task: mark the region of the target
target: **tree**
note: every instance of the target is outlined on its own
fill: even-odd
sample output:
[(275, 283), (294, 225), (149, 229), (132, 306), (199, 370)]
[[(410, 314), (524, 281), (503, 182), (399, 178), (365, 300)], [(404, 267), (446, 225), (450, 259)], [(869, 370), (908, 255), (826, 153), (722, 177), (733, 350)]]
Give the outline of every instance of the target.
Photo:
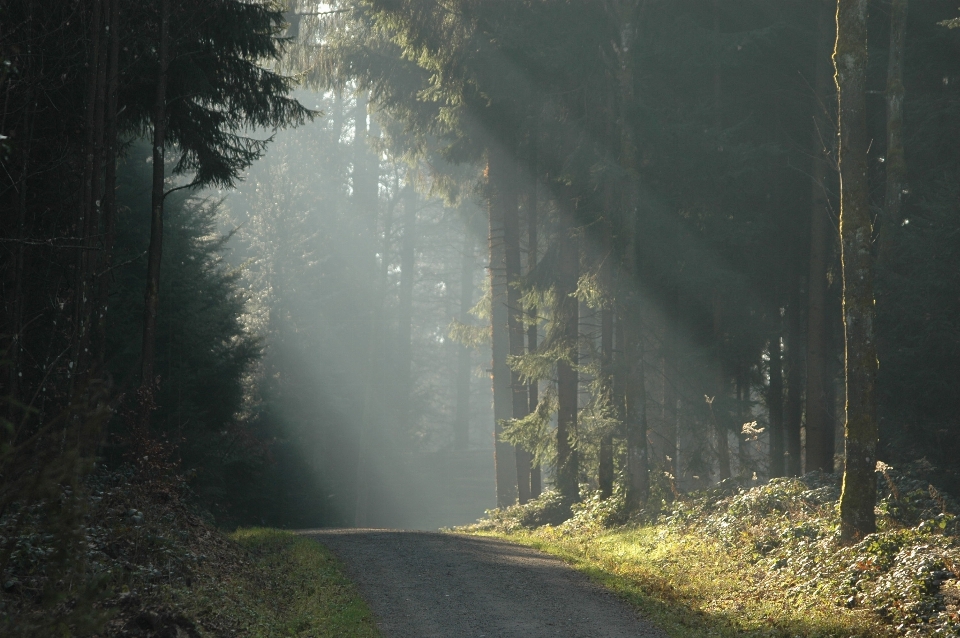
[(838, 0), (837, 23), (837, 38), (833, 56), (839, 107), (839, 161), (841, 185), (840, 231), (843, 280), (843, 311), (845, 335), (846, 420), (845, 427), (845, 465), (840, 505), (842, 539), (849, 543), (875, 531), (876, 478), (875, 473), (878, 436), (874, 389), (877, 370), (877, 361), (874, 329), (873, 263), (867, 173), (867, 155), (869, 144), (866, 115), (867, 0)]
[(514, 504), (517, 497), (517, 461), (514, 446), (502, 439), (503, 422), (514, 417), (513, 374), (508, 365), (511, 344), (509, 272), (507, 264), (508, 250), (506, 239), (507, 219), (516, 216), (517, 200), (515, 166), (508, 151), (495, 143), (489, 150), (487, 175), (489, 222), (489, 273), (491, 285), (491, 307), (492, 375), (495, 428), (495, 460), (498, 507), (506, 507)]
[(156, 58), (145, 52), (140, 63), (143, 82), (153, 81), (154, 99), (150, 107), (138, 100), (135, 86), (127, 96), (134, 121), (150, 121), (153, 129), (153, 186), (151, 228), (141, 354), (141, 385), (147, 391), (155, 384), (154, 369), (157, 312), (159, 299), (165, 189), (165, 150), (172, 144), (180, 153), (173, 174), (193, 173), (189, 184), (177, 188), (233, 185), (242, 170), (262, 155), (267, 142), (246, 136), (244, 131), (253, 127), (276, 127), (303, 123), (312, 114), (288, 95), (293, 80), (259, 65), (263, 59), (279, 59), (283, 47), (275, 32), (282, 21), (282, 14), (261, 4), (224, 0), (198, 5), (168, 0), (159, 0), (158, 12), (147, 16), (154, 18), (157, 29), (156, 45), (139, 44), (149, 52), (156, 51)]
[(579, 500), (579, 478), (580, 462), (578, 446), (578, 377), (579, 303), (575, 295), (579, 277), (580, 248), (576, 230), (573, 220), (575, 202), (568, 196), (564, 199), (561, 194), (558, 230), (558, 271), (556, 293), (555, 323), (563, 353), (557, 362), (557, 416), (555, 486), (565, 503), (569, 505)]

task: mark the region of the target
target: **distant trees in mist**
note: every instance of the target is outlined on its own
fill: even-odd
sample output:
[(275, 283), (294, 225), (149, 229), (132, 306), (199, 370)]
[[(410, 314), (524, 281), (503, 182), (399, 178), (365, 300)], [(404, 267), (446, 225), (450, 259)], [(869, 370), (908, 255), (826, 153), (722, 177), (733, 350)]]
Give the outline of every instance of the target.
[[(299, 29), (302, 56), (314, 38), (328, 46), (319, 54), (320, 84), (369, 89), (374, 104), (421, 135), (420, 156), (438, 153), (450, 162), (483, 168), (482, 193), (488, 207), (498, 503), (502, 506), (527, 497), (526, 450), (551, 469), (553, 486), (573, 502), (583, 482), (611, 491), (611, 471), (637, 507), (735, 475), (742, 481), (819, 469), (834, 471), (845, 401), (866, 391), (864, 409), (879, 404), (880, 456), (902, 463), (926, 454), (949, 476), (943, 441), (956, 441), (947, 406), (955, 393), (922, 392), (930, 361), (943, 359), (920, 343), (957, 343), (948, 325), (908, 328), (917, 309), (901, 296), (928, 278), (912, 267), (931, 259), (912, 250), (915, 222), (937, 225), (928, 208), (947, 184), (923, 167), (956, 163), (943, 141), (954, 115), (950, 81), (931, 82), (934, 72), (951, 78), (955, 37), (937, 22), (951, 18), (949, 3), (882, 7), (860, 22), (839, 23), (840, 44), (869, 36), (870, 60), (850, 89), (863, 108), (845, 111), (842, 58), (839, 107), (831, 58), (838, 33), (833, 2), (659, 2), (632, 0), (580, 3), (406, 1), (336, 4), (344, 13)], [(854, 265), (855, 253), (879, 251), (876, 346), (882, 367), (873, 394), (868, 351), (851, 352), (856, 326), (873, 320), (840, 313), (842, 274), (871, 272), (870, 260)], [(527, 275), (512, 255), (529, 211), (518, 191), (537, 192), (535, 209), (543, 245), (526, 256), (535, 266)], [(848, 162), (859, 162), (860, 187), (846, 178), (849, 233), (862, 243), (847, 245), (842, 269), (838, 225), (842, 202), (836, 159), (848, 150)], [(532, 379), (552, 387), (535, 419), (519, 394)], [(532, 310), (541, 323), (540, 343), (520, 347), (518, 320)], [(847, 446), (875, 446), (875, 424), (857, 434), (858, 413), (848, 412)], [(950, 317), (950, 296), (938, 293), (921, 302), (937, 306), (929, 316)], [(838, 145), (838, 124), (873, 143)], [(874, 295), (849, 288), (845, 304), (863, 304)], [(846, 468), (869, 482), (875, 456), (870, 451), (863, 469)], [(890, 211), (887, 217), (854, 213), (871, 206)], [(842, 384), (845, 329), (848, 353), (846, 394)], [(887, 101), (870, 98), (872, 86), (886, 87)], [(890, 265), (911, 263), (909, 277)], [(869, 521), (855, 524), (857, 535), (869, 530)], [(908, 356), (901, 339), (916, 345)], [(852, 17), (863, 3), (849, 3)]]

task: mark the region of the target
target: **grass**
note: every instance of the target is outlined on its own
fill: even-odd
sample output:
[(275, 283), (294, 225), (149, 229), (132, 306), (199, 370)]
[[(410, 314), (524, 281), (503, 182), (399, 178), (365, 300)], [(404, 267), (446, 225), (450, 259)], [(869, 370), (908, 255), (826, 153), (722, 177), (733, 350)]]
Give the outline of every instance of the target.
[(671, 638), (738, 637), (878, 637), (893, 634), (866, 611), (845, 609), (825, 604), (816, 595), (782, 596), (779, 591), (762, 588), (765, 576), (761, 569), (727, 547), (698, 535), (672, 531), (655, 525), (606, 531), (598, 535), (568, 534), (554, 527), (503, 533), (479, 532), (529, 546), (559, 557), (616, 593), (639, 610), (643, 616), (666, 631)]
[(877, 476), (883, 489), (878, 504), (878, 532), (851, 546), (839, 543), (838, 516), (839, 476), (814, 473), (801, 478), (775, 479), (760, 485), (743, 487), (730, 483), (684, 497), (654, 513), (642, 512), (630, 519), (621, 494), (607, 500), (587, 493), (566, 521), (557, 518), (559, 497), (550, 492), (530, 504), (488, 512), (488, 518), (456, 531), (492, 536), (530, 546), (561, 558), (622, 597), (673, 638), (745, 636), (783, 638), (960, 636), (960, 521), (951, 513), (959, 507), (912, 470), (901, 474), (886, 466)]
[(239, 529), (231, 537), (250, 553), (254, 569), (248, 571), (247, 579), (235, 584), (234, 594), (222, 598), (217, 591), (207, 600), (210, 605), (231, 605), (237, 615), (247, 619), (245, 633), (253, 638), (300, 636), (313, 638), (346, 636), (353, 637), (374, 637), (379, 635), (369, 609), (353, 585), (343, 574), (341, 566), (329, 551), (318, 542), (288, 532), (272, 529)]

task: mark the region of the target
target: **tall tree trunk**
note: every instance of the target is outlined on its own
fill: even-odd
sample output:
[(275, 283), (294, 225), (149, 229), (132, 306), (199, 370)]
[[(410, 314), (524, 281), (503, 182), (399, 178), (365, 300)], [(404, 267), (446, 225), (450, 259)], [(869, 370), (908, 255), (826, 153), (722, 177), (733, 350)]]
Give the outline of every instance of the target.
[(878, 262), (881, 268), (886, 265), (895, 233), (901, 222), (901, 213), (903, 193), (906, 176), (906, 167), (902, 135), (904, 90), (903, 79), (903, 66), (908, 5), (908, 0), (892, 0), (891, 6), (890, 38), (886, 94), (887, 118), (887, 145), (885, 162), (886, 178), (884, 217), (880, 227)]
[[(662, 349), (662, 364), (663, 401), (661, 411), (663, 424), (662, 428), (663, 446), (660, 461), (667, 461), (667, 468), (674, 477), (678, 477), (679, 468), (677, 454), (679, 406), (679, 335), (680, 301), (677, 281), (667, 282), (665, 309), (666, 318)], [(678, 264), (671, 260), (671, 276), (676, 276)], [(670, 241), (676, 242), (675, 234)], [(672, 244), (675, 248), (678, 242)], [(679, 221), (674, 219), (675, 225)]]
[[(610, 303), (605, 302), (601, 308), (601, 334), (600, 373), (603, 380), (603, 391), (612, 399), (611, 394), (614, 370), (613, 364), (614, 314)], [(603, 433), (600, 443), (598, 466), (598, 483), (602, 498), (608, 498), (613, 494), (614, 472), (613, 445), (613, 431)], [(602, 251), (600, 257), (600, 284), (604, 296), (613, 297), (613, 279), (612, 264), (613, 260), (612, 239), (612, 231), (609, 220), (604, 220), (602, 232)], [(607, 206), (607, 211), (612, 210), (612, 206)]]
[(88, 63), (90, 73), (86, 97), (85, 138), (82, 198), (77, 232), (80, 236), (74, 292), (76, 296), (74, 325), (75, 333), (74, 369), (71, 379), (82, 380), (89, 378), (91, 359), (91, 336), (95, 306), (92, 287), (97, 261), (97, 240), (101, 199), (102, 161), (104, 133), (104, 113), (106, 77), (106, 26), (110, 11), (109, 0), (93, 0), (90, 28), (90, 52)]
[(646, 506), (649, 494), (649, 464), (647, 444), (647, 420), (644, 357), (641, 327), (640, 279), (641, 189), (637, 139), (631, 118), (637, 102), (635, 88), (636, 82), (634, 46), (646, 3), (638, 0), (622, 0), (615, 3), (615, 18), (619, 27), (620, 42), (617, 48), (619, 80), (620, 165), (625, 173), (620, 208), (626, 242), (622, 275), (619, 282), (622, 300), (618, 309), (617, 325), (622, 331), (623, 359), (615, 371), (623, 378), (615, 384), (622, 390), (622, 399), (618, 397), (616, 402), (622, 404), (627, 450), (626, 469), (628, 506), (634, 509)]
[[(383, 306), (386, 278), (378, 275), (377, 260), (377, 226), (379, 218), (378, 194), (379, 184), (379, 156), (371, 150), (371, 139), (379, 138), (379, 131), (370, 115), (369, 95), (360, 91), (356, 96), (354, 115), (353, 169), (352, 173), (354, 210), (363, 225), (363, 230), (358, 248), (363, 256), (364, 269), (360, 281), (378, 281), (382, 287), (362, 303), (360, 314), (370, 328), (356, 348), (358, 352), (366, 351), (365, 366), (366, 377), (362, 387), (361, 417), (357, 440), (357, 457), (355, 491), (354, 527), (366, 527), (374, 524), (373, 515), (377, 510), (377, 495), (373, 475), (384, 444), (384, 432), (371, 429), (381, 424), (383, 415), (376, 394), (384, 384), (382, 369), (391, 367), (381, 365), (385, 333), (383, 322)], [(387, 259), (389, 244), (389, 226), (384, 235), (383, 260)]]
[(717, 349), (717, 374), (715, 392), (714, 396), (710, 402), (711, 413), (713, 418), (717, 447), (718, 469), (718, 477), (721, 481), (731, 477), (731, 471), (728, 435), (729, 431), (727, 413), (725, 406), (727, 390), (727, 377), (723, 360), (723, 315), (722, 298), (719, 292), (715, 290), (713, 304), (713, 322), (714, 338)]
[(873, 261), (872, 256), (867, 157), (869, 142), (865, 109), (867, 50), (867, 0), (838, 0), (836, 47), (834, 51), (835, 77), (838, 93), (840, 142), (839, 161), (841, 184), (840, 224), (845, 340), (846, 415), (845, 430), (845, 467), (840, 503), (842, 541), (853, 542), (875, 531), (877, 421), (874, 388), (877, 371), (877, 357), (874, 333)]
[[(504, 220), (504, 234), (506, 277), (508, 282), (507, 295), (509, 346), (510, 355), (514, 357), (523, 356), (525, 349), (525, 336), (519, 283), (521, 275), (520, 220), (518, 195), (514, 195), (515, 203), (505, 209)], [(528, 503), (530, 496), (530, 476), (532, 455), (521, 447), (515, 446), (515, 461), (517, 473), (517, 497), (520, 504)], [(527, 385), (522, 383), (520, 373), (511, 369), (512, 418), (522, 418), (528, 414), (529, 397)], [(519, 176), (515, 174), (514, 181)]]
[[(537, 143), (538, 131), (535, 120), (528, 131), (528, 141), (527, 152), (529, 172), (521, 196), (521, 208), (524, 213), (527, 224), (527, 274), (532, 273), (538, 261), (538, 147)], [(527, 352), (532, 354), (537, 351), (538, 341), (537, 312), (535, 305), (528, 308)], [(542, 488), (541, 469), (539, 465), (532, 464), (530, 470), (530, 498), (536, 498), (541, 495)], [(528, 413), (535, 412), (539, 400), (539, 381), (533, 378), (528, 386)]]
[(816, 100), (813, 137), (812, 196), (810, 235), (806, 369), (806, 470), (833, 471), (833, 423), (830, 415), (832, 410), (828, 404), (826, 358), (829, 354), (830, 342), (828, 338), (826, 308), (829, 243), (833, 236), (829, 216), (829, 203), (826, 190), (827, 162), (826, 151), (823, 147), (824, 136), (831, 126), (818, 107), (822, 103), (830, 103), (826, 98), (830, 91), (829, 70), (829, 59), (831, 28), (830, 0), (822, 0), (819, 4), (819, 35), (818, 58), (816, 62)]
[[(767, 405), (769, 414), (770, 444), (769, 474), (771, 478), (784, 476), (785, 472), (783, 406), (783, 385), (780, 329), (770, 341), (769, 348), (769, 382), (767, 398)], [(779, 324), (779, 308), (777, 308), (777, 320)]]
[[(147, 275), (141, 356), (141, 388), (152, 397), (155, 381), (154, 369), (157, 313), (159, 304), (160, 267), (161, 263), (163, 231), (166, 124), (166, 110), (170, 39), (169, 28), (171, 0), (159, 0), (160, 12), (160, 28), (158, 36), (158, 60), (159, 64), (152, 117), (153, 121), (151, 213), (150, 240), (147, 259)], [(145, 408), (143, 412), (143, 420), (145, 424), (149, 422), (149, 409)]]
[(803, 472), (801, 434), (803, 407), (802, 397), (803, 389), (803, 358), (801, 352), (801, 334), (802, 328), (799, 284), (794, 277), (790, 279), (792, 289), (786, 312), (786, 362), (787, 382), (785, 406), (784, 425), (787, 452), (786, 459), (786, 472), (788, 476), (800, 476)]
[(109, 28), (109, 40), (110, 48), (107, 75), (108, 75), (105, 117), (105, 171), (102, 213), (103, 221), (103, 235), (97, 284), (96, 323), (96, 360), (98, 365), (103, 366), (106, 352), (107, 316), (110, 285), (112, 281), (111, 267), (116, 234), (117, 199), (116, 189), (118, 151), (118, 131), (119, 57), (120, 41), (119, 32), (120, 0), (112, 0), (110, 9)]
[[(457, 365), (456, 407), (454, 445), (458, 449), (466, 449), (469, 444), (470, 410), (471, 350), (466, 344), (458, 344)], [(460, 312), (459, 321), (466, 325), (469, 321), (469, 314), (473, 304), (473, 271), (475, 263), (474, 252), (474, 238), (469, 227), (464, 231), (464, 240), (461, 259), (460, 298)]]
[(412, 342), (413, 294), (416, 265), (416, 239), (417, 195), (412, 183), (412, 171), (408, 169), (406, 181), (402, 191), (403, 212), (403, 233), (400, 252), (401, 271), (398, 306), (397, 365), (397, 404), (398, 425), (401, 432), (407, 432), (412, 425), (410, 411), (412, 387)]
[(648, 426), (646, 400), (646, 381), (644, 365), (645, 354), (640, 319), (640, 309), (639, 291), (633, 291), (632, 297), (626, 300), (627, 306), (631, 311), (625, 314), (631, 318), (624, 324), (624, 354), (626, 367), (624, 401), (624, 422), (626, 430), (627, 456), (627, 502), (632, 509), (646, 506), (649, 496)]
[(506, 150), (494, 144), (488, 151), (487, 179), (489, 192), (489, 241), (490, 257), (492, 341), (492, 376), (494, 407), (495, 465), (497, 504), (501, 508), (513, 505), (517, 499), (516, 470), (516, 456), (512, 445), (500, 439), (503, 421), (513, 417), (512, 374), (507, 362), (510, 346), (507, 255), (505, 239), (505, 226), (507, 217), (517, 206), (517, 197), (515, 185), (515, 164)]
[(562, 341), (568, 355), (557, 363), (557, 375), (558, 407), (556, 439), (557, 454), (555, 480), (557, 490), (567, 504), (577, 501), (579, 494), (579, 455), (577, 447), (572, 443), (576, 440), (578, 409), (578, 374), (577, 370), (579, 350), (579, 301), (572, 295), (576, 292), (579, 276), (579, 241), (575, 233), (573, 221), (573, 211), (575, 204), (565, 193), (561, 202), (561, 217), (559, 231), (559, 271), (555, 317), (562, 334)]
[[(32, 149), (34, 138), (34, 128), (37, 106), (31, 98), (34, 91), (28, 88), (25, 102), (29, 105), (24, 112), (21, 140), (23, 140), (21, 149), (22, 157), (21, 172), (18, 180), (16, 245), (14, 263), (14, 305), (12, 315), (12, 340), (10, 352), (11, 361), (8, 370), (8, 394), (14, 400), (8, 402), (8, 420), (12, 423), (17, 423), (18, 404), (22, 399), (21, 390), (23, 343), (24, 285), (26, 273), (26, 245), (27, 199), (29, 183), (28, 177), (31, 167)], [(27, 14), (32, 17), (32, 3)]]

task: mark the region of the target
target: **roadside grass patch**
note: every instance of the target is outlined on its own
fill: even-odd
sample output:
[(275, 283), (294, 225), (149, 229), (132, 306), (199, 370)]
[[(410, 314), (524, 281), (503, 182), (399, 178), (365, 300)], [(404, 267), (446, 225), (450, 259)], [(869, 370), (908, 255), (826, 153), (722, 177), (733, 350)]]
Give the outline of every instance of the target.
[(236, 601), (238, 608), (247, 608), (254, 623), (248, 628), (249, 636), (360, 637), (378, 637), (371, 612), (352, 583), (344, 576), (340, 564), (326, 548), (316, 541), (287, 532), (274, 529), (255, 528), (238, 530), (230, 536), (249, 552), (257, 570), (252, 582), (248, 582), (242, 598)]
[[(564, 559), (637, 607), (645, 617), (676, 638), (744, 636), (761, 637), (809, 637), (960, 636), (960, 549), (954, 503), (926, 482), (886, 467), (878, 477), (885, 490), (878, 505), (879, 532), (850, 547), (839, 544), (838, 522), (839, 476), (814, 473), (801, 478), (776, 479), (749, 489), (730, 482), (686, 497), (644, 520), (626, 518), (621, 495), (602, 501), (592, 493), (573, 509), (573, 516), (559, 525), (524, 523), (539, 520), (536, 504), (490, 512), (487, 519), (457, 531), (493, 536), (531, 546)], [(554, 495), (545, 495), (544, 506), (555, 509)]]

